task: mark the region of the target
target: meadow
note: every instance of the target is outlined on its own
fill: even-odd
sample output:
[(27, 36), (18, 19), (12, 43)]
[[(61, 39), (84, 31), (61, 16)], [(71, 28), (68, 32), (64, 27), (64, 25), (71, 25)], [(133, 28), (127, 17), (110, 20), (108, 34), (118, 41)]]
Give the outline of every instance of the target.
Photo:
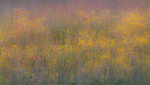
[(148, 4), (150, 1), (146, 0), (113, 0), (115, 1), (107, 0), (64, 0), (65, 2), (56, 0), (55, 2), (51, 2), (47, 0), (25, 0), (21, 1), (19, 0), (9, 1), (1, 0), (0, 3), (0, 85), (150, 85), (150, 8)]

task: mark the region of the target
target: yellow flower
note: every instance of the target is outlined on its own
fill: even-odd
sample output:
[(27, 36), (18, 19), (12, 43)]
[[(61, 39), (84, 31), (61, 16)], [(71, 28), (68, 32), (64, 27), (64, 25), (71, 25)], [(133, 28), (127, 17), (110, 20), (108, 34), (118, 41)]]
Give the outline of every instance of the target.
[(35, 74), (32, 74), (33, 77)]

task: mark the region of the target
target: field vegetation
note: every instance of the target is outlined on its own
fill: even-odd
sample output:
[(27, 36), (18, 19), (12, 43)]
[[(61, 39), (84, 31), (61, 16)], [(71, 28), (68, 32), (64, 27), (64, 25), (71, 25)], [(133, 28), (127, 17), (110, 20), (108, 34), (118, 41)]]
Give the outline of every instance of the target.
[(9, 1), (1, 0), (0, 4), (0, 84), (3, 85), (150, 85), (150, 12), (149, 3), (150, 1), (146, 0), (68, 0), (64, 1), (32, 0), (21, 0), (23, 1), (15, 0)]

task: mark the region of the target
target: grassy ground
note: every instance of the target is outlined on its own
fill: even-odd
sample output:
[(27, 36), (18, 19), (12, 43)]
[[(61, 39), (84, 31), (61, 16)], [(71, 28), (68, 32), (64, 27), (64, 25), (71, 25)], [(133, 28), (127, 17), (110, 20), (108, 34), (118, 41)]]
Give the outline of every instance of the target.
[(150, 10), (148, 6), (148, 1), (144, 0), (137, 0), (136, 4), (133, 2), (136, 0), (114, 0), (114, 2), (104, 0), (90, 1), (85, 0), (81, 1), (49, 2), (47, 0), (39, 1), (39, 0), (35, 2), (33, 1), (18, 1), (2, 2), (0, 10), (0, 78), (0, 84), (3, 85), (150, 85), (150, 17)]

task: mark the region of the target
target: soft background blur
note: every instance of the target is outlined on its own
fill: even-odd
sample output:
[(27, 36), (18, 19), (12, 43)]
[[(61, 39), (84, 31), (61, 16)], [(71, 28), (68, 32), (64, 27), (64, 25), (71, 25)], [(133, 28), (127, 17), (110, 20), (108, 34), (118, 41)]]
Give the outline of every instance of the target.
[(0, 0), (0, 84), (5, 85), (73, 85), (150, 85), (150, 13), (149, 0)]

